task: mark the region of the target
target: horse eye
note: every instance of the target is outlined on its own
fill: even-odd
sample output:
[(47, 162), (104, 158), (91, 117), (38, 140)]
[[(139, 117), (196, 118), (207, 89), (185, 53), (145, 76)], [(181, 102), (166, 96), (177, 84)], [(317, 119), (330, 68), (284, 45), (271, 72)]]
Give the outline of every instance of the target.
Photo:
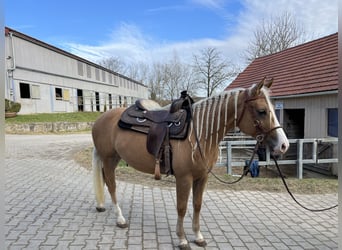
[(260, 116), (265, 116), (266, 114), (266, 110), (265, 109), (261, 109), (257, 111)]

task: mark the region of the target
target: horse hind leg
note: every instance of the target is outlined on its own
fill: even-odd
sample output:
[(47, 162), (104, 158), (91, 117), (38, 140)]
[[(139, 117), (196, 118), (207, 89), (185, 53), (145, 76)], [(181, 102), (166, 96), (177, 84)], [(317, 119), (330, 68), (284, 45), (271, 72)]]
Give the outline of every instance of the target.
[(103, 162), (103, 172), (104, 178), (103, 178), (105, 182), (109, 192), (111, 196), (112, 201), (114, 205), (115, 213), (117, 217), (117, 226), (121, 228), (125, 228), (128, 226), (124, 217), (123, 216), (121, 209), (117, 201), (116, 192), (116, 190), (115, 169), (120, 160), (120, 158), (118, 155), (114, 155), (113, 157), (105, 159)]
[(93, 153), (92, 161), (93, 175), (93, 184), (95, 196), (97, 204), (96, 209), (99, 212), (103, 212), (105, 211), (104, 204), (105, 200), (104, 191), (104, 187), (103, 168), (103, 164), (97, 153), (96, 149), (94, 146)]
[(112, 201), (114, 205), (115, 211), (117, 218), (117, 226), (123, 228), (127, 227), (126, 221), (122, 214), (121, 208), (119, 207), (116, 196), (115, 168), (120, 160), (120, 156), (115, 156), (110, 158), (106, 158), (103, 162), (98, 155), (96, 150), (94, 147), (93, 156), (93, 172), (94, 188), (97, 204), (97, 208), (96, 206), (97, 211), (101, 212), (105, 211), (104, 204), (105, 199), (104, 192), (104, 185), (105, 183), (111, 196)]

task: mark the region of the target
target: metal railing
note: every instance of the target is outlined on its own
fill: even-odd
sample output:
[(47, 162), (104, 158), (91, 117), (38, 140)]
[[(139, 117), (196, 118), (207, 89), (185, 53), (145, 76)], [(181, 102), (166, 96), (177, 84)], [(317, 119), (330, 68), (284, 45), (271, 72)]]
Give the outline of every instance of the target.
[[(303, 164), (315, 164), (338, 163), (337, 153), (333, 156), (319, 156), (318, 145), (328, 143), (332, 145), (337, 146), (338, 140), (337, 138), (313, 138), (311, 139), (289, 139), (290, 147), (291, 149), (291, 144), (295, 144), (297, 149), (293, 157), (291, 157), (295, 159), (286, 159), (286, 154), (277, 160), (279, 165), (297, 165), (297, 178), (302, 179), (303, 177)], [(245, 160), (248, 160), (255, 145), (257, 141), (253, 140), (238, 140), (234, 141), (221, 141), (219, 149), (220, 149), (218, 161), (216, 165), (219, 166), (227, 166), (227, 173), (231, 175), (232, 173), (232, 167), (245, 167)], [(266, 157), (265, 161), (259, 161), (259, 166), (267, 166), (274, 165), (274, 161), (271, 158), (270, 152), (268, 148), (266, 148)], [(304, 150), (306, 144), (310, 144), (312, 145)], [(233, 155), (233, 151), (239, 150), (239, 153)]]

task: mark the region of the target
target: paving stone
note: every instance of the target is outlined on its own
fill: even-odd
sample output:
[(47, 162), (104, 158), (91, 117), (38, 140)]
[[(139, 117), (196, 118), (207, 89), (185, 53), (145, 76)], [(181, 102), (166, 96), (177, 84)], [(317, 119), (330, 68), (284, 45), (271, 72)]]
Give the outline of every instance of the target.
[[(138, 250), (143, 249), (175, 249), (178, 244), (175, 228), (177, 220), (175, 188), (157, 188), (122, 182), (118, 182), (117, 195), (120, 205), (130, 227), (124, 229), (116, 228), (116, 218), (109, 194), (105, 193), (107, 211), (103, 213), (96, 212), (92, 183), (92, 174), (72, 160), (72, 154), (91, 145), (91, 134), (76, 134), (74, 135), (6, 135), (5, 199), (6, 203), (5, 226), (6, 249), (113, 249), (117, 250), (122, 249)], [(312, 214), (298, 207), (286, 193), (274, 193), (254, 191), (233, 191), (227, 190), (207, 190), (204, 196), (201, 217), (201, 230), (208, 244), (207, 249), (337, 249), (338, 236), (337, 209), (321, 213)], [(305, 202), (306, 206), (328, 206), (337, 202), (337, 194), (325, 195), (299, 195), (298, 199)], [(193, 244), (195, 237), (192, 231), (192, 202), (189, 201), (184, 226), (192, 249), (204, 249)]]

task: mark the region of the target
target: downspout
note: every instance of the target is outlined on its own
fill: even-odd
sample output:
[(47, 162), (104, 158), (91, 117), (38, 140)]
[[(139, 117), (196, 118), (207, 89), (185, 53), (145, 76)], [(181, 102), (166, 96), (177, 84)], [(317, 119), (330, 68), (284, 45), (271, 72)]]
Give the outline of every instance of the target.
[(13, 72), (16, 68), (15, 49), (14, 47), (13, 34), (12, 32), (9, 32), (10, 43), (11, 55), (11, 67), (7, 69), (8, 81), (8, 88), (9, 94), (8, 92), (9, 98), (12, 94), (13, 96), (12, 100), (15, 101), (16, 101), (15, 89), (13, 76)]

